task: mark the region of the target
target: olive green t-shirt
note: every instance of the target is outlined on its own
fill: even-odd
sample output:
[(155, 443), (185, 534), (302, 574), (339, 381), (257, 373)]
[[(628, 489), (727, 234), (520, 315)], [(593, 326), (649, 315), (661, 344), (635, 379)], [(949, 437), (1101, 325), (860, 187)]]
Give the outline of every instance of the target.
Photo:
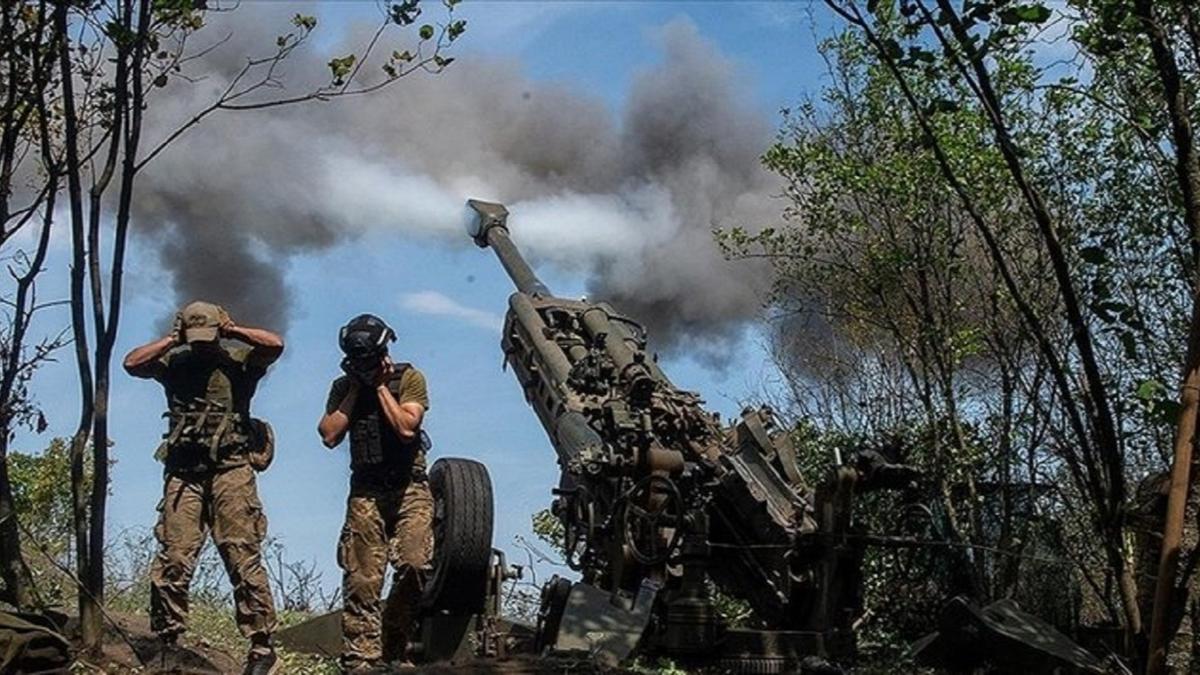
[[(417, 368), (409, 366), (402, 375), (399, 384), (399, 403), (415, 402), (420, 403), (428, 412), (430, 405), (426, 380), (423, 374)], [(352, 381), (348, 375), (341, 375), (333, 381), (327, 400), (326, 415), (336, 411), (349, 392)]]
[[(351, 489), (356, 490), (387, 489), (403, 483), (411, 478), (416, 470), (422, 476), (426, 468), (424, 437), (422, 432), (416, 442), (402, 440), (383, 419), (379, 409), (379, 402), (373, 391), (361, 391), (350, 414)], [(430, 406), (425, 376), (418, 370), (406, 365), (397, 383), (389, 385), (389, 390), (396, 394), (399, 403), (419, 402), (427, 411)], [(382, 462), (356, 466), (355, 428), (360, 422), (376, 426), (384, 459)], [(353, 381), (347, 374), (334, 379), (327, 399), (326, 412), (331, 413), (339, 408), (350, 390)]]
[(210, 353), (199, 352), (189, 345), (182, 345), (169, 351), (160, 358), (152, 376), (163, 385), (170, 411), (180, 411), (200, 400), (206, 400), (224, 407), (228, 411), (249, 415), (251, 400), (256, 391), (258, 383), (266, 373), (266, 367), (252, 359), (253, 347), (236, 342), (222, 342), (219, 349)]

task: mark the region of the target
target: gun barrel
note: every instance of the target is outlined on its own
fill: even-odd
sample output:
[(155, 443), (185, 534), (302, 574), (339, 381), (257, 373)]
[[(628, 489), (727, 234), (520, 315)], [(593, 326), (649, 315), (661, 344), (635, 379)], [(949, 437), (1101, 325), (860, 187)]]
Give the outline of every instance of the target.
[(511, 239), (507, 229), (503, 227), (491, 227), (487, 233), (486, 240), (488, 245), (494, 250), (502, 265), (519, 291), (530, 295), (551, 296), (550, 291), (538, 277), (525, 260)]
[(493, 249), (505, 270), (519, 291), (530, 295), (551, 296), (550, 290), (539, 279), (510, 238), (506, 223), (508, 210), (501, 204), (471, 199), (466, 203), (473, 213), (469, 213), (468, 232), (479, 246)]

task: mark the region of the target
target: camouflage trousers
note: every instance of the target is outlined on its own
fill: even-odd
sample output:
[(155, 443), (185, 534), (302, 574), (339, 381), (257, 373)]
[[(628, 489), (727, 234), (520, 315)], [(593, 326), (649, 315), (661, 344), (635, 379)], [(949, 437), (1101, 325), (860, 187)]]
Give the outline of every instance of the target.
[[(432, 534), (433, 498), (426, 480), (414, 480), (393, 490), (353, 489), (348, 499), (345, 523), (340, 536), (337, 560), (343, 571), (343, 643), (342, 666), (347, 670), (364, 665), (405, 658), (408, 641), (419, 607), (424, 574), (431, 558), (433, 539)], [(380, 601), (387, 564), (390, 560), (395, 571), (386, 603)]]
[(184, 632), (188, 610), (188, 590), (203, 543), (210, 530), (234, 590), (237, 623), (241, 634), (251, 641), (251, 653), (271, 652), (271, 635), (276, 625), (276, 617), (267, 575), (261, 559), (261, 547), (268, 525), (257, 492), (254, 470), (246, 465), (225, 470), (193, 475), (168, 473), (155, 532), (160, 547), (151, 567), (151, 628), (160, 635), (175, 635)]

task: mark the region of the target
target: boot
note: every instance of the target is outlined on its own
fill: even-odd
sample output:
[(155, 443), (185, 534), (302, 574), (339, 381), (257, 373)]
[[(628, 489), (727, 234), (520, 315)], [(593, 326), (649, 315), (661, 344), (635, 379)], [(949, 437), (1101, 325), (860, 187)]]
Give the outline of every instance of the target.
[(264, 653), (253, 653), (248, 657), (246, 666), (243, 675), (272, 675), (278, 672), (279, 661), (277, 656), (274, 651)]
[(178, 643), (179, 632), (170, 632), (158, 634), (159, 652), (158, 667), (160, 672), (174, 672), (178, 670), (179, 664), (179, 660), (178, 655), (181, 648)]
[(392, 668), (385, 664), (381, 663), (359, 663), (351, 666), (341, 665), (340, 670), (345, 675), (386, 675), (393, 672)]

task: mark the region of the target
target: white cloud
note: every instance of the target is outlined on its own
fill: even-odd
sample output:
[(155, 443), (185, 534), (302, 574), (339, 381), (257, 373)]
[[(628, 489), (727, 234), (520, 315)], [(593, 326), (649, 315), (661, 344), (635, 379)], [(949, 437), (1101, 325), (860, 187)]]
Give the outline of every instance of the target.
[(418, 313), (453, 318), (475, 326), (498, 332), (502, 329), (503, 320), (500, 315), (490, 312), (465, 306), (441, 293), (431, 290), (403, 294), (400, 303), (404, 309)]

